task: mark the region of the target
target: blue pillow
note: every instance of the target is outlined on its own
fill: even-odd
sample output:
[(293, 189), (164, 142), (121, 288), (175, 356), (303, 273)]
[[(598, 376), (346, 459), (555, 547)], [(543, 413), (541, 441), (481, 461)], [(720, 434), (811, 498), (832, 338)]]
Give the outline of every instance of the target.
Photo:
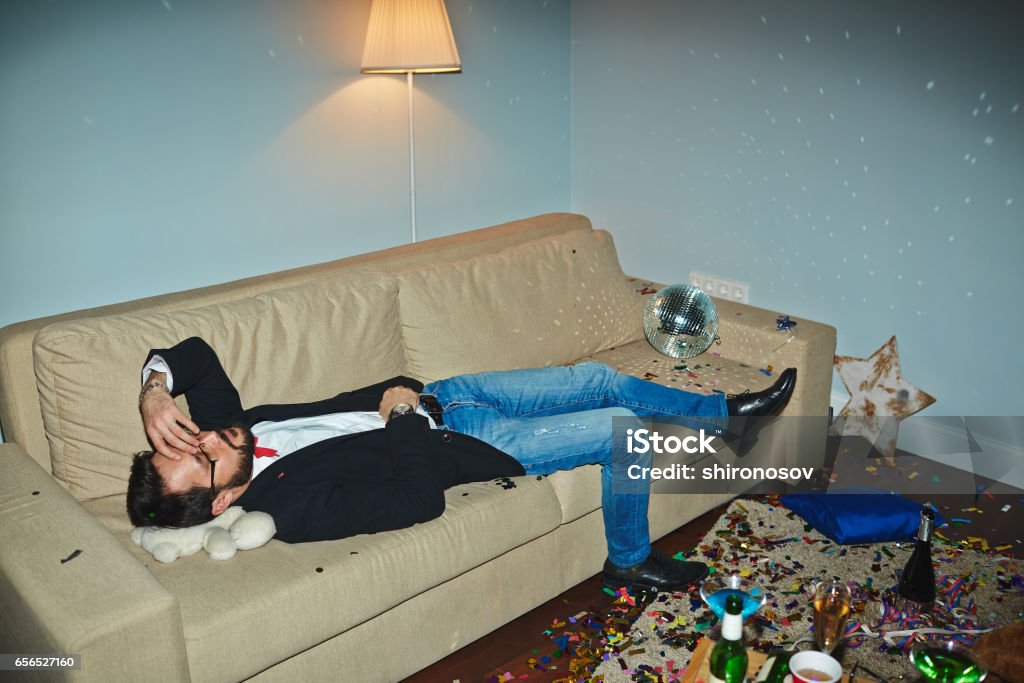
[[(839, 544), (854, 544), (909, 540), (915, 537), (919, 526), (922, 504), (899, 495), (868, 487), (851, 487), (832, 490), (827, 493), (800, 493), (784, 495), (781, 499), (782, 504), (795, 512), (817, 530)], [(945, 521), (936, 509), (935, 528), (945, 525)]]

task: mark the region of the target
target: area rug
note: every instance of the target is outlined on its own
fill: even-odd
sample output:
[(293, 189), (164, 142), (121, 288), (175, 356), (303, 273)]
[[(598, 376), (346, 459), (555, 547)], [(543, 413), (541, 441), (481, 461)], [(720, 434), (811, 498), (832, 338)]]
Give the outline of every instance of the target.
[[(853, 665), (890, 681), (915, 674), (906, 654), (914, 641), (921, 638), (958, 639), (970, 643), (983, 631), (1024, 618), (1024, 583), (1019, 560), (1002, 556), (994, 549), (937, 542), (933, 551), (940, 596), (932, 616), (924, 619), (894, 610), (890, 597), (913, 544), (893, 543), (839, 547), (773, 500), (735, 500), (695, 549), (677, 557), (704, 561), (717, 572), (746, 575), (764, 586), (768, 600), (762, 611), (747, 622), (745, 633), (749, 645), (766, 652), (787, 647), (811, 634), (810, 590), (814, 582), (833, 576), (849, 583), (855, 604), (846, 641), (837, 652), (848, 671)], [(717, 620), (696, 594), (631, 595), (622, 589), (615, 608), (582, 637), (565, 635), (563, 647), (571, 661), (566, 681), (602, 681), (609, 683), (640, 681), (670, 683), (681, 679), (698, 640), (714, 630)]]

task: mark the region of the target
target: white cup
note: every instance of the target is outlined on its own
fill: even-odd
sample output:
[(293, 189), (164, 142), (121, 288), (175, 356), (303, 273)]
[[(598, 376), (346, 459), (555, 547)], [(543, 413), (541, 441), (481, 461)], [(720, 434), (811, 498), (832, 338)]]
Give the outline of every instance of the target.
[[(808, 650), (795, 653), (788, 664), (794, 683), (836, 683), (842, 676), (843, 672), (840, 663), (828, 654), (818, 651)], [(817, 675), (808, 675), (811, 671), (816, 672)]]

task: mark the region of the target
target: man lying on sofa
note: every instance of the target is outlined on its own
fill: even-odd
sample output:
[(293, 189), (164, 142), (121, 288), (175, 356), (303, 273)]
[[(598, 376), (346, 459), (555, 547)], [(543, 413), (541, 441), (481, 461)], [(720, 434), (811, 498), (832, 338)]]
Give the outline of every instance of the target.
[[(212, 347), (195, 336), (167, 349), (151, 351), (145, 366), (139, 404), (146, 431), (157, 452), (137, 453), (131, 468), (127, 507), (134, 525), (189, 526), (207, 521), (233, 505), (269, 513), (276, 520), (277, 539), (287, 542), (319, 541), (402, 528), (439, 517), (445, 509), (444, 490), (456, 484), (526, 474), (545, 475), (591, 463), (602, 463), (602, 501), (608, 550), (603, 579), (608, 586), (676, 590), (703, 579), (708, 570), (703, 563), (674, 561), (650, 547), (647, 516), (649, 481), (625, 476), (628, 465), (651, 466), (651, 456), (612, 447), (612, 417), (687, 416), (686, 425), (719, 433), (730, 414), (753, 417), (777, 414), (789, 400), (795, 381), (795, 369), (787, 370), (769, 390), (730, 398), (693, 394), (617, 373), (600, 364), (462, 375), (425, 386), (405, 376), (308, 404), (259, 406), (246, 410)], [(179, 411), (171, 396), (185, 394), (192, 420)]]

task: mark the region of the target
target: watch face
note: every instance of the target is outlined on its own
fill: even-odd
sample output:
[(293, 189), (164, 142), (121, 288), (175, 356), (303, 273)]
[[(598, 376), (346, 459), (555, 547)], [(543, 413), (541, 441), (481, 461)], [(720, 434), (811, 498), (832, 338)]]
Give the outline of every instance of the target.
[(413, 412), (413, 408), (410, 404), (406, 403), (399, 403), (394, 406), (391, 411), (390, 415), (402, 415), (407, 414)]

